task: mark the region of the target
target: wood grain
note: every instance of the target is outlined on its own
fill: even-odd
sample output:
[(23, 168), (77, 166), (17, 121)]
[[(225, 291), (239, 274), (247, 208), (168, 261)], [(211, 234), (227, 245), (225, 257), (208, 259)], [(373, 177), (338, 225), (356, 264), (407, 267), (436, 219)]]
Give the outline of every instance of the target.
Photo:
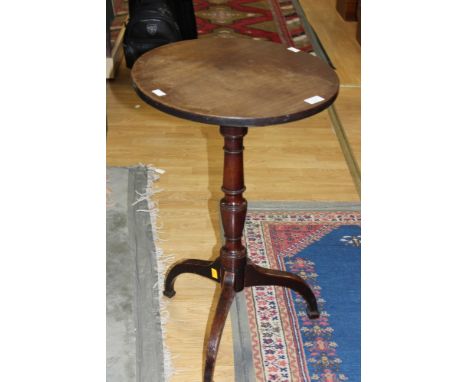
[(340, 88), (340, 95), (335, 102), (334, 106), (339, 116), (348, 141), (355, 158), (360, 167), (361, 164), (361, 131), (360, 127), (361, 121), (361, 91), (360, 87)]
[(335, 9), (335, 0), (308, 0), (300, 2), (310, 23), (313, 27), (320, 39), (326, 51), (336, 68), (341, 84), (348, 85), (360, 85), (361, 79), (360, 80), (361, 69), (360, 44), (355, 40), (356, 27), (357, 23), (344, 21)]
[[(322, 111), (335, 100), (339, 87), (338, 78), (334, 71), (320, 59), (303, 52), (291, 52), (283, 45), (275, 43), (250, 39), (210, 37), (202, 39), (183, 41), (159, 47), (145, 54), (138, 59), (132, 70), (132, 77), (135, 88), (140, 96), (149, 104), (170, 114), (194, 121), (230, 126), (262, 126), (298, 120)], [(318, 95), (322, 100), (311, 105), (303, 100)], [(156, 89), (162, 90), (166, 95), (158, 96), (152, 92)]]
[(357, 0), (336, 0), (336, 8), (338, 12), (344, 20), (349, 21), (356, 21), (357, 19)]

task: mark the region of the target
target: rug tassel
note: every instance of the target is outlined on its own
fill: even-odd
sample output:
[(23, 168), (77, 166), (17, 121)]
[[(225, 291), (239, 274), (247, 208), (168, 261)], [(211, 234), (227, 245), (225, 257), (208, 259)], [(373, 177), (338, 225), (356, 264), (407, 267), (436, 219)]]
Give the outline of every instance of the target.
[(158, 232), (163, 225), (158, 226), (159, 210), (159, 203), (153, 201), (152, 196), (156, 193), (162, 192), (164, 190), (155, 187), (154, 183), (160, 179), (160, 175), (164, 174), (165, 170), (157, 168), (150, 164), (147, 165), (139, 164), (148, 170), (147, 186), (144, 193), (137, 193), (137, 200), (132, 204), (135, 205), (142, 201), (147, 201), (148, 205), (148, 210), (136, 210), (149, 213), (150, 218), (153, 229), (154, 248), (153, 253), (157, 266), (157, 280), (153, 287), (157, 291), (159, 298), (161, 329), (163, 338), (164, 370), (164, 377), (167, 382), (175, 372), (173, 367), (172, 356), (166, 344), (167, 335), (166, 326), (169, 320), (169, 313), (167, 309), (167, 300), (163, 295), (163, 291), (164, 279), (167, 267), (174, 262), (174, 256), (170, 255), (164, 256), (163, 250), (159, 245), (160, 240)]

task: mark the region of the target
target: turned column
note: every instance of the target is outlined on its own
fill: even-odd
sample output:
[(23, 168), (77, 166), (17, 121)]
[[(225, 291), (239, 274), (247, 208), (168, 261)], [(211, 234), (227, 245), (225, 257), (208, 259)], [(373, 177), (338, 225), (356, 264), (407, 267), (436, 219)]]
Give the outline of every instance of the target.
[(234, 288), (236, 292), (241, 291), (244, 287), (244, 272), (247, 259), (246, 254), (246, 250), (242, 243), (242, 234), (244, 226), (247, 209), (247, 200), (242, 196), (245, 190), (243, 168), (243, 138), (247, 133), (247, 127), (233, 127), (221, 126), (220, 131), (224, 138), (224, 166), (222, 190), (225, 195), (220, 202), (220, 207), (222, 223), (224, 231), (225, 242), (220, 251), (221, 261), (221, 276), (224, 280), (224, 272), (230, 272), (234, 274)]

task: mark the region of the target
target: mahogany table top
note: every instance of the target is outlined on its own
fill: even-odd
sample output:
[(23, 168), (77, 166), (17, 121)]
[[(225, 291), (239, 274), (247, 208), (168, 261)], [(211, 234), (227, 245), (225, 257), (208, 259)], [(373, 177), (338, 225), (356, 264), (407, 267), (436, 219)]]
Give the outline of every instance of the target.
[(320, 59), (307, 53), (290, 51), (283, 45), (275, 43), (250, 39), (210, 37), (173, 43), (156, 48), (142, 55), (133, 66), (132, 73), (133, 86), (142, 99), (154, 107), (168, 113), (187, 119), (205, 123), (229, 126), (261, 126), (289, 122), (313, 115), (323, 110), (333, 103), (339, 91), (339, 80), (334, 71)]

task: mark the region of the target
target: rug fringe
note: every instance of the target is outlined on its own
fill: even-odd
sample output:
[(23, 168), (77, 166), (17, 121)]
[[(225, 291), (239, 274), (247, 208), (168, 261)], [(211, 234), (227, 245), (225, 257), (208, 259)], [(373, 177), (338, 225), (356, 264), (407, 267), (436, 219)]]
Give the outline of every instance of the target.
[(167, 382), (175, 372), (173, 367), (172, 356), (166, 344), (167, 335), (166, 326), (169, 319), (169, 313), (167, 309), (167, 298), (163, 297), (164, 279), (167, 267), (174, 262), (174, 256), (170, 255), (164, 255), (163, 251), (159, 244), (160, 240), (158, 232), (163, 226), (158, 227), (159, 209), (159, 204), (151, 199), (153, 195), (163, 191), (163, 189), (157, 188), (154, 184), (160, 179), (160, 175), (164, 174), (165, 170), (157, 168), (151, 164), (146, 165), (139, 164), (147, 169), (147, 185), (144, 193), (137, 192), (138, 199), (132, 204), (135, 205), (139, 202), (144, 201), (148, 202), (148, 210), (136, 210), (142, 212), (148, 212), (150, 217), (152, 228), (154, 249), (153, 254), (156, 261), (156, 266), (157, 282), (153, 285), (153, 289), (158, 293), (159, 299), (161, 327), (163, 340), (164, 368), (164, 378)]

